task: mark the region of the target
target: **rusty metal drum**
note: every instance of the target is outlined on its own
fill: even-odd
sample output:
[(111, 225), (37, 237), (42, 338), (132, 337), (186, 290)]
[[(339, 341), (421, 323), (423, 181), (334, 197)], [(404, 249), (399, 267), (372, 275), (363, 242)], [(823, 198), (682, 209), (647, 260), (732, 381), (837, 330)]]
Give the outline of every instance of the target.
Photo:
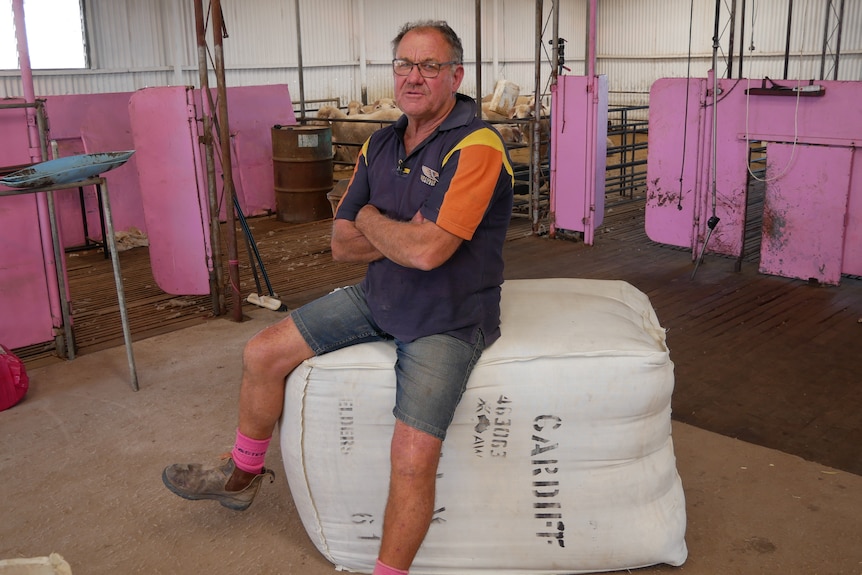
[(331, 127), (327, 126), (276, 125), (272, 127), (272, 138), (274, 182), (277, 216), (277, 220), (286, 223), (303, 223), (325, 219), (332, 217), (331, 205), (326, 195), (333, 187), (333, 157)]

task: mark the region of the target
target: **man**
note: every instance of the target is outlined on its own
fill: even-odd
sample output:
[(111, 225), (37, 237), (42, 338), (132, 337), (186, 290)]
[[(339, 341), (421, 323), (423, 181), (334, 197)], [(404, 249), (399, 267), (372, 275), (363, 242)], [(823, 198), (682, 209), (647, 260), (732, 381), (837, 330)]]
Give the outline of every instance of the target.
[(175, 464), (165, 469), (162, 479), (170, 490), (187, 499), (215, 499), (228, 508), (243, 510), (250, 505), (268, 471), (262, 466), (270, 438), (283, 407), (285, 377), (305, 359), (356, 343), (393, 339), (397, 347), (395, 425), (390, 448), (391, 474), (376, 575), (406, 574), (425, 536), (433, 515), (436, 472), (443, 440), (472, 369), (484, 349), (499, 337), (499, 302), (503, 268), (502, 249), (512, 209), (513, 172), (503, 143), (497, 133), (475, 116), (475, 101), (456, 93), (464, 76), (462, 46), (459, 38), (445, 22), (424, 21), (405, 25), (392, 43), (396, 102), (405, 115), (394, 125), (377, 131), (365, 143), (333, 223), (332, 254), (337, 261), (368, 262), (368, 270), (363, 283), (338, 290), (292, 312), (289, 317), (254, 336), (244, 350), (237, 437), (231, 460), (211, 469), (198, 464)]

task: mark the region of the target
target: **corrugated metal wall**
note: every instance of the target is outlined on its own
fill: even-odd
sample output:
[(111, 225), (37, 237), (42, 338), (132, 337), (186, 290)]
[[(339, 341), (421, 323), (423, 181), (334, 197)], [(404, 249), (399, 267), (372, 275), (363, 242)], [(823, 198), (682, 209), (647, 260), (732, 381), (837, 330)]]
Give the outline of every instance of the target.
[[(713, 40), (715, 21), (715, 2), (709, 0), (645, 0), (601, 0), (599, 12), (598, 72), (609, 76), (612, 103), (647, 104), (646, 94), (638, 97), (624, 92), (645, 93), (656, 79), (663, 77), (705, 77), (712, 64)], [(784, 73), (789, 1), (785, 0), (747, 0), (743, 22), (742, 1), (722, 0), (719, 30), (718, 73), (726, 78), (729, 61), (732, 77), (784, 79)], [(793, 6), (787, 79), (808, 79), (832, 78), (833, 67), (829, 60), (823, 66), (824, 38), (828, 2), (821, 0), (794, 0)], [(862, 1), (845, 0), (838, 80), (862, 80)], [(828, 45), (834, 54), (836, 36), (828, 33)], [(691, 58), (689, 63), (689, 20), (692, 24)], [(733, 24), (729, 12), (735, 4), (737, 13)], [(837, 15), (830, 15), (832, 29), (836, 25)], [(733, 50), (729, 51), (733, 26)], [(839, 0), (834, 0), (834, 9), (838, 8)]]
[[(368, 101), (391, 95), (390, 42), (402, 22), (421, 18), (446, 19), (463, 38), (467, 71), (461, 91), (476, 95), (475, 57), (476, 53), (475, 3), (462, 0), (400, 0), (299, 0), (303, 68), (302, 89), (306, 100), (337, 99), (342, 106), (352, 99), (362, 99), (364, 87)], [(84, 71), (35, 71), (36, 92), (40, 95), (132, 91), (149, 86), (199, 84), (192, 3), (185, 0), (85, 0), (91, 68)], [(600, 0), (597, 72), (609, 75), (611, 105), (645, 105), (650, 85), (660, 77), (683, 77), (689, 72), (689, 13), (693, 13), (690, 74), (702, 78), (711, 66), (715, 2), (706, 0), (636, 0)], [(293, 0), (222, 0), (228, 36), (223, 42), (228, 86), (287, 83), (296, 102), (300, 98), (299, 51), (296, 34), (297, 9)], [(504, 78), (520, 85), (522, 93), (532, 92), (535, 83), (536, 3), (530, 0), (485, 0), (481, 3), (482, 71), (481, 94), (491, 93), (497, 79)], [(729, 54), (729, 7), (734, 0), (722, 0), (720, 72), (724, 76), (730, 55), (733, 77), (739, 77), (739, 48), (743, 49), (743, 76), (783, 78), (788, 0), (747, 0), (745, 37), (740, 30), (742, 15), (738, 13), (733, 52)], [(819, 78), (825, 65), (825, 77), (832, 78), (834, 61), (821, 62), (827, 3), (823, 0), (795, 0), (790, 41), (789, 78)], [(846, 0), (838, 80), (862, 80), (862, 1)], [(566, 39), (566, 64), (574, 74), (584, 74), (586, 0), (560, 0), (560, 36)], [(541, 91), (546, 92), (551, 69), (552, 0), (543, 1)], [(0, 72), (0, 98), (21, 95), (20, 76), (13, 71)]]

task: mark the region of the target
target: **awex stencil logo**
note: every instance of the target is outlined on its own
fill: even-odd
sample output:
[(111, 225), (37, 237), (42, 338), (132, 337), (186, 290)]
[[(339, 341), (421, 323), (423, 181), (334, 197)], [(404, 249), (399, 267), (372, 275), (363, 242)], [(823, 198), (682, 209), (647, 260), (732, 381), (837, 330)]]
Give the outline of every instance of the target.
[(426, 184), (433, 187), (438, 183), (439, 179), (439, 173), (426, 166), (422, 166), (422, 172), (421, 181)]

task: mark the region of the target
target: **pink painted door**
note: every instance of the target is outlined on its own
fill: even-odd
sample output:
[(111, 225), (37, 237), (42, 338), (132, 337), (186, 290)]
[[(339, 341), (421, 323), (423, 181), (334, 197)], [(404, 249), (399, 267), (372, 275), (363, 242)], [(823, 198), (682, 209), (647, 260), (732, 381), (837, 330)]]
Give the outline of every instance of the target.
[[(210, 293), (209, 276), (213, 267), (209, 228), (210, 220), (203, 147), (200, 143), (203, 108), (200, 91), (182, 87), (165, 87), (140, 90), (132, 95), (129, 106), (141, 194), (148, 233), (153, 274), (160, 288), (167, 293), (189, 295)], [(275, 124), (288, 125), (296, 123), (287, 85), (231, 88), (227, 90), (234, 185), (239, 202), (246, 215), (261, 215), (275, 210), (275, 194), (273, 181), (271, 127)], [(223, 187), (220, 182), (216, 187), (220, 200), (220, 219), (226, 220), (226, 210), (234, 208), (223, 201)], [(220, 146), (216, 140), (215, 151), (216, 180), (222, 182)]]
[[(117, 93), (85, 94), (50, 96), (45, 99), (51, 140), (57, 141), (60, 156), (69, 156), (78, 154), (134, 150), (129, 118), (129, 101), (131, 92)], [(112, 218), (115, 230), (126, 231), (134, 227), (146, 233), (146, 228), (138, 180), (135, 154), (122, 166), (104, 174), (109, 186)], [(77, 188), (56, 192), (58, 216), (65, 247), (78, 246), (85, 243), (79, 192)], [(84, 189), (84, 210), (90, 239), (101, 239), (97, 192), (94, 185)]]
[[(57, 282), (53, 269), (53, 260), (45, 264), (36, 194), (25, 195), (0, 197), (0, 342), (10, 348), (16, 348), (34, 344), (53, 341), (55, 323), (51, 311), (51, 301), (48, 284)], [(9, 167), (30, 163), (27, 116), (24, 109), (0, 109), (0, 166)], [(63, 324), (58, 315), (56, 324), (59, 328)]]
[[(276, 212), (271, 129), (273, 125), (295, 125), (296, 121), (287, 84), (259, 86), (235, 87), (226, 89), (230, 123), (232, 163), (235, 191), (243, 212), (247, 217)], [(216, 169), (220, 179), (222, 171), (220, 153), (216, 153)], [(226, 220), (225, 205), (222, 201), (220, 219)], [(197, 114), (200, 118), (204, 107), (199, 102)], [(196, 96), (199, 100), (201, 93), (198, 89)], [(202, 120), (199, 119), (199, 126), (202, 131)], [(200, 153), (202, 158), (205, 153), (202, 148)], [(217, 141), (218, 134), (213, 134)]]
[(763, 215), (760, 272), (768, 274), (807, 280), (814, 279), (822, 283), (836, 285), (840, 282), (848, 197), (850, 190), (852, 148), (776, 143), (769, 142), (767, 146), (767, 183)]
[(197, 124), (195, 120), (193, 90), (185, 87), (162, 87), (139, 90), (131, 96), (129, 106), (130, 122), (135, 145), (139, 184), (148, 234), (151, 265), (154, 278), (161, 289), (170, 294), (185, 295), (201, 295), (210, 293), (209, 272), (212, 268), (208, 222), (208, 207), (205, 187), (199, 186), (201, 165), (197, 142)]
[(554, 228), (584, 232), (585, 243), (592, 244), (593, 232), (602, 222), (604, 213), (604, 194), (607, 130), (607, 99), (608, 85), (606, 76), (598, 76), (593, 79), (583, 76), (560, 76), (552, 94), (551, 130), (552, 134), (551, 167), (551, 207), (554, 217)]
[[(647, 175), (646, 230), (651, 240), (681, 246), (691, 246), (693, 256), (701, 252), (707, 233), (707, 220), (714, 213), (720, 220), (704, 252), (739, 256), (745, 231), (747, 156), (749, 142), (767, 142), (768, 180), (766, 221), (763, 226), (760, 270), (764, 273), (837, 284), (841, 274), (862, 274), (862, 163), (856, 157), (862, 129), (862, 83), (847, 81), (821, 81), (824, 92), (818, 97), (781, 97), (745, 94), (748, 86), (760, 86), (760, 80), (720, 79), (717, 129), (713, 146), (711, 97), (705, 88), (712, 83), (702, 79), (667, 78), (654, 82), (650, 96), (650, 127)], [(716, 159), (716, 184), (714, 194), (710, 182), (713, 153)], [(792, 145), (775, 143), (797, 141), (795, 151)]]
[(652, 241), (683, 247), (693, 247), (694, 222), (699, 208), (697, 204), (703, 160), (701, 144), (704, 119), (703, 113), (704, 79), (694, 79), (662, 78), (653, 83), (650, 91), (648, 156), (647, 161), (647, 193), (645, 213), (645, 232)]

